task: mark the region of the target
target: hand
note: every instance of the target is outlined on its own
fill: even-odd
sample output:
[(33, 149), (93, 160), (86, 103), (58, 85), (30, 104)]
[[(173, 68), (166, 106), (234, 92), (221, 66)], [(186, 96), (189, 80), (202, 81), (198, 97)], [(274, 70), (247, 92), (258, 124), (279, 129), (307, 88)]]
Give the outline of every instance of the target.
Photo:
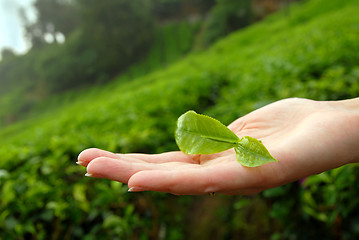
[(358, 99), (334, 102), (321, 102), (297, 98), (282, 100), (266, 106), (238, 119), (228, 126), (238, 137), (250, 136), (261, 140), (271, 154), (278, 162), (268, 163), (255, 168), (244, 167), (237, 162), (233, 149), (210, 155), (187, 155), (181, 152), (171, 152), (150, 155), (142, 154), (116, 154), (98, 149), (89, 149), (82, 152), (78, 158), (78, 163), (87, 167), (87, 173), (93, 177), (106, 178), (125, 183), (128, 183), (131, 192), (142, 191), (156, 191), (182, 195), (193, 195), (214, 192), (232, 195), (237, 194), (251, 195), (267, 189), (278, 186), (349, 163), (359, 161), (358, 145), (359, 139), (359, 128)]

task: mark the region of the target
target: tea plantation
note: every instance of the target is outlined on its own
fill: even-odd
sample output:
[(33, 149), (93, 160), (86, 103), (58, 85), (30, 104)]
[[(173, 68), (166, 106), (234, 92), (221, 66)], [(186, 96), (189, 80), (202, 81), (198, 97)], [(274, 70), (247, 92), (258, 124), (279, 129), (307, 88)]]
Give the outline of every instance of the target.
[(250, 111), (277, 100), (290, 97), (302, 97), (320, 100), (334, 100), (351, 98), (359, 96), (359, 2), (355, 0), (311, 0), (291, 7), (288, 11), (279, 12), (256, 24), (234, 33), (218, 42), (206, 51), (191, 53), (186, 57), (168, 66), (127, 82), (120, 77), (102, 88), (90, 88), (79, 93), (76, 99), (58, 107), (54, 106), (42, 115), (0, 129), (0, 239), (225, 239), (359, 239), (359, 165), (353, 164), (310, 177), (301, 183), (297, 182), (273, 189), (251, 197), (235, 196), (196, 197), (186, 196), (179, 197), (160, 193), (127, 193), (127, 186), (117, 182), (101, 179), (84, 178), (85, 169), (75, 164), (77, 156), (84, 148), (96, 147), (116, 152), (135, 152), (154, 153), (177, 150), (173, 134), (177, 117), (189, 109), (212, 116), (227, 124)]

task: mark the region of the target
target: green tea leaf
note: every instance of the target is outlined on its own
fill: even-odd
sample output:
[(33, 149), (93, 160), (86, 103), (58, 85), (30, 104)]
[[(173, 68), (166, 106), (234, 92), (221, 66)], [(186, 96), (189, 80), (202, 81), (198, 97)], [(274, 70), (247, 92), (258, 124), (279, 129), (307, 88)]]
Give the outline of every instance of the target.
[(180, 149), (182, 151), (188, 154), (208, 154), (217, 153), (231, 148), (235, 148), (237, 161), (244, 166), (251, 167), (256, 167), (269, 162), (276, 162), (277, 160), (271, 156), (269, 152), (262, 143), (262, 142), (254, 138), (247, 136), (240, 139), (230, 130), (224, 125), (217, 120), (207, 116), (199, 114), (193, 111), (189, 111), (179, 117), (175, 134), (176, 142)]
[(254, 138), (248, 136), (244, 136), (246, 137), (241, 138), (238, 143), (235, 147), (236, 157), (239, 163), (240, 163), (244, 166), (251, 167), (256, 167), (266, 163), (273, 162), (277, 162), (277, 160), (271, 156), (269, 152), (262, 143), (262, 142)]
[(177, 124), (177, 128), (175, 133), (175, 137), (177, 145), (179, 146), (180, 150), (188, 154), (210, 154), (220, 152), (232, 148), (236, 146), (239, 139), (235, 134), (224, 125), (217, 120), (205, 115), (198, 114), (193, 111), (188, 111), (179, 117)]

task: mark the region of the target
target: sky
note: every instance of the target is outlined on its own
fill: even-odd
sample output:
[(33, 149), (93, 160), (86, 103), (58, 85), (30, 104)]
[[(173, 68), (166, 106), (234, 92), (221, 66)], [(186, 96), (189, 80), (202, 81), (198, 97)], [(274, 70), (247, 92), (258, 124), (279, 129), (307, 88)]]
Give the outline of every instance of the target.
[(30, 46), (26, 41), (25, 36), (25, 32), (23, 27), (23, 23), (19, 12), (21, 8), (24, 8), (26, 14), (30, 21), (36, 19), (36, 14), (32, 4), (35, 0), (0, 0), (0, 51), (4, 48), (11, 48), (15, 52), (20, 54), (26, 52)]

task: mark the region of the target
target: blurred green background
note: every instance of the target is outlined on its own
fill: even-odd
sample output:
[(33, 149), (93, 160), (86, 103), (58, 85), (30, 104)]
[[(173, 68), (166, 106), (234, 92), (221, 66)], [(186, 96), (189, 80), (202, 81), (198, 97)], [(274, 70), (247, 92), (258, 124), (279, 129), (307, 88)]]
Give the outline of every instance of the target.
[(176, 119), (184, 112), (190, 109), (212, 116), (227, 124), (255, 109), (277, 100), (290, 97), (302, 97), (320, 100), (336, 100), (359, 96), (359, 2), (355, 0), (305, 0), (299, 1), (281, 0), (101, 0), (36, 0), (34, 4), (37, 15), (36, 21), (32, 21), (22, 14), (27, 40), (32, 46), (25, 54), (18, 54), (8, 47), (1, 50), (0, 72), (0, 239), (268, 239), (359, 239), (359, 170), (357, 164), (348, 165), (249, 197), (239, 196), (177, 196), (159, 193), (127, 193), (127, 186), (111, 180), (84, 178), (85, 169), (75, 164), (77, 156), (84, 148), (96, 147), (116, 152), (133, 152), (154, 153), (177, 150), (173, 135)]

